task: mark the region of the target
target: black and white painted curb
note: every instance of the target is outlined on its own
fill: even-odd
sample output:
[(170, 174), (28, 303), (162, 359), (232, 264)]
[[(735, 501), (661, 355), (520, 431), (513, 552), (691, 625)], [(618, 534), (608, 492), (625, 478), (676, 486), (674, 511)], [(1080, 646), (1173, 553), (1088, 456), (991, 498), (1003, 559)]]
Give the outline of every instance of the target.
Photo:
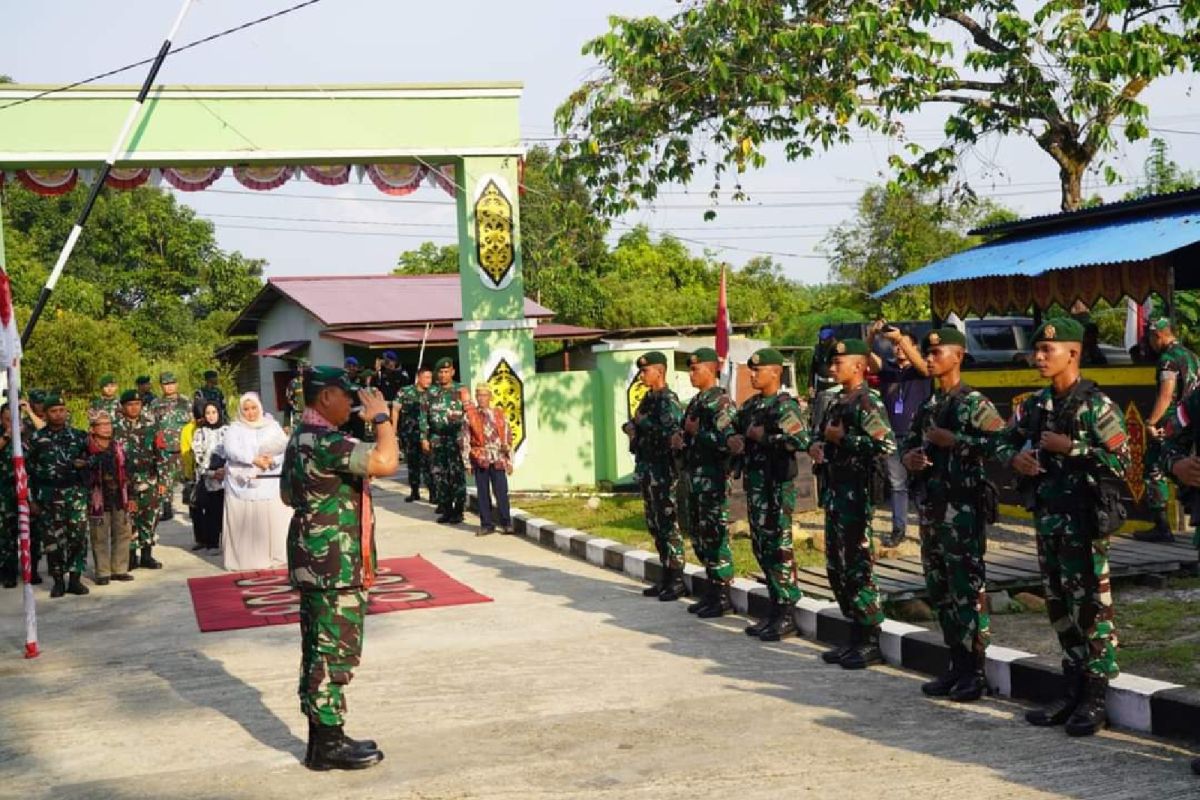
[[(1123, 673), (1108, 686), (1108, 711), (1111, 724), (1119, 728), (1177, 738), (1200, 740), (1200, 689)], [(536, 543), (643, 581), (657, 581), (662, 573), (657, 554), (572, 529), (514, 508), (512, 512), (514, 532)], [(1062, 693), (1061, 661), (993, 644), (988, 650), (986, 669), (987, 681), (997, 695), (1037, 703), (1047, 702)], [(948, 665), (948, 651), (939, 632), (888, 619), (882, 625), (881, 648), (888, 664), (927, 674), (940, 674)], [(852, 625), (832, 603), (803, 597), (795, 609), (796, 623), (802, 637), (837, 645), (848, 643)], [(736, 612), (756, 617), (766, 615), (769, 601), (766, 586), (738, 577), (731, 586), (731, 599)], [(687, 564), (684, 577), (693, 595), (703, 593), (709, 584), (703, 568)]]

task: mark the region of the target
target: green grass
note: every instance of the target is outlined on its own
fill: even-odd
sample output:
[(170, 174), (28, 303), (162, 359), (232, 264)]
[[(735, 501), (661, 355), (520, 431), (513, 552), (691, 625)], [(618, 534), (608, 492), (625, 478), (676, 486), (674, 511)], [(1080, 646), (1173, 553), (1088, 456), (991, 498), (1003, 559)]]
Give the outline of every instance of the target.
[[(641, 498), (632, 494), (600, 498), (600, 506), (594, 511), (588, 508), (584, 497), (536, 499), (514, 499), (514, 506), (559, 524), (655, 553), (655, 548), (645, 524)], [(736, 538), (731, 542), (735, 573), (740, 576), (761, 572), (754, 557), (748, 540)], [(796, 550), (795, 557), (798, 566), (824, 565), (824, 554), (808, 550)], [(685, 534), (686, 547), (689, 560), (695, 564), (696, 558), (690, 542)]]
[[(1187, 600), (1177, 597), (1163, 596), (1122, 603), (1119, 596), (1116, 602), (1116, 628), (1119, 641), (1118, 662), (1123, 670), (1161, 679), (1192, 685), (1200, 684), (1200, 600)], [(1200, 578), (1171, 578), (1166, 591), (1200, 588)]]

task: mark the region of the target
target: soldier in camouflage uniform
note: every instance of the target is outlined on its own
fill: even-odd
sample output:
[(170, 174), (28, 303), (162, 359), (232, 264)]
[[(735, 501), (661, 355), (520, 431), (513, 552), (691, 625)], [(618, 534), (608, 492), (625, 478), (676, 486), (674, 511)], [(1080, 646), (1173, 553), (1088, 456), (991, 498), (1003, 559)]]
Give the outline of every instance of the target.
[(1034, 513), (1039, 562), (1048, 615), (1062, 647), (1066, 689), (1063, 696), (1046, 707), (1027, 712), (1026, 721), (1039, 726), (1064, 724), (1070, 736), (1093, 735), (1107, 719), (1105, 701), (1108, 681), (1118, 675), (1115, 651), (1117, 645), (1108, 562), (1110, 523), (1116, 516), (1110, 501), (1130, 461), (1127, 430), (1120, 409), (1091, 382), (1080, 378), (1079, 366), (1084, 327), (1074, 319), (1050, 319), (1034, 333), (1035, 367), (1052, 384), (1021, 403), (1001, 437), (996, 454), (1024, 479), (1025, 500)]
[(886, 467), (882, 460), (897, 448), (880, 396), (865, 385), (869, 348), (860, 339), (847, 339), (836, 342), (831, 370), (840, 387), (831, 390), (831, 403), (814, 422), (810, 455), (823, 473), (820, 502), (825, 511), (825, 540), (827, 576), (841, 612), (853, 621), (851, 645), (832, 649), (822, 654), (825, 663), (837, 663), (847, 669), (860, 669), (883, 661), (879, 645), (880, 627), (884, 619), (879, 591), (873, 579), (874, 547), (871, 522), (874, 506), (881, 498)]
[(742, 469), (753, 552), (766, 578), (771, 602), (767, 617), (745, 629), (746, 633), (768, 642), (796, 634), (794, 608), (801, 595), (796, 579), (792, 534), (792, 515), (796, 500), (796, 454), (808, 445), (808, 433), (803, 428), (799, 403), (781, 389), (783, 357), (776, 349), (766, 348), (753, 353), (748, 362), (751, 373), (751, 384), (759, 393), (746, 400), (735, 416), (734, 427), (736, 434), (730, 441), (730, 452), (743, 456)]
[(342, 369), (316, 366), (305, 379), (305, 415), (290, 437), (281, 472), (280, 498), (295, 511), (288, 534), (288, 565), (291, 584), (299, 590), (302, 658), (298, 691), (301, 708), (309, 723), (309, 739), (304, 765), (313, 770), (367, 768), (384, 758), (373, 740), (358, 741), (345, 736), (346, 688), (361, 657), (368, 590), (373, 583), (375, 571), (374, 519), (370, 506), (369, 476), (390, 476), (398, 466), (398, 447), (386, 403), (378, 392), (357, 391), (363, 415), (375, 424), (378, 439), (373, 446), (344, 435), (338, 428), (350, 417), (355, 387)]
[(1164, 428), (1173, 417), (1181, 400), (1190, 393), (1200, 377), (1200, 358), (1177, 340), (1169, 319), (1158, 319), (1151, 323), (1148, 337), (1151, 348), (1158, 353), (1157, 372), (1158, 393), (1152, 410), (1145, 420), (1145, 428), (1149, 440), (1145, 455), (1145, 495), (1147, 507), (1155, 523), (1152, 529), (1132, 533), (1135, 539), (1152, 542), (1174, 542), (1166, 509), (1168, 489), (1162, 456)]
[(132, 389), (121, 393), (122, 412), (114, 424), (114, 441), (119, 442), (125, 455), (130, 498), (136, 507), (129, 516), (133, 534), (131, 539), (129, 569), (145, 568), (158, 570), (163, 565), (153, 557), (152, 551), (157, 542), (157, 527), (163, 490), (165, 486), (163, 482), (165, 441), (156, 422), (150, 421), (143, 413), (140, 396)]
[(635, 471), (641, 490), (647, 527), (654, 540), (662, 568), (661, 582), (642, 591), (645, 596), (669, 602), (688, 593), (683, 579), (684, 561), (683, 541), (677, 521), (675, 495), (678, 473), (670, 442), (673, 436), (682, 430), (682, 407), (676, 395), (666, 384), (667, 358), (661, 351), (651, 351), (640, 356), (637, 361), (641, 381), (649, 390), (640, 401), (633, 418), (625, 423), (623, 430), (629, 438), (635, 461)]
[[(28, 454), (28, 444), (34, 432), (46, 426), (45, 399), (48, 393), (44, 390), (35, 388), (29, 391), (27, 400), (18, 401), (22, 413), (20, 425), (21, 440), (24, 444), (24, 451)], [(35, 520), (31, 519), (30, 529), (31, 585), (39, 585), (44, 581), (38, 572), (42, 551), (42, 534), (40, 525)]]
[(219, 373), (214, 370), (208, 370), (203, 373), (204, 385), (197, 389), (193, 396), (192, 405), (192, 414), (194, 419), (202, 419), (205, 405), (210, 402), (216, 405), (220, 413), (220, 424), (225, 426), (229, 422), (226, 399), (222, 391), (219, 387)]
[(921, 346), (929, 373), (937, 383), (935, 392), (918, 410), (903, 445), (903, 460), (919, 510), (922, 563), (930, 602), (935, 608), (944, 639), (950, 650), (950, 666), (943, 675), (922, 685), (924, 694), (964, 702), (977, 701), (985, 689), (985, 650), (989, 640), (989, 620), (986, 609), (984, 558), (988, 517), (992, 512), (987, 500), (996, 498), (995, 487), (988, 483), (984, 460), (993, 454), (998, 433), (1004, 429), (1004, 421), (986, 396), (961, 382), (961, 367), (966, 351), (965, 336), (954, 327), (928, 332)]
[(452, 360), (444, 356), (434, 364), (438, 384), (427, 390), (428, 399), (418, 420), (422, 451), (430, 457), (431, 498), (436, 504), (439, 515), (436, 522), (446, 524), (462, 523), (466, 497), (466, 477), (459, 446), (459, 438), (464, 420), (463, 387), (454, 382), (455, 371)]
[(400, 367), (397, 353), (391, 349), (383, 352), (381, 361), (375, 372), (374, 384), (382, 393), (386, 401), (390, 403), (395, 401), (404, 383), (408, 380), (408, 376), (404, 369)]
[[(30, 442), (29, 457), (32, 497), (31, 510), (37, 517), (42, 531), (44, 548), (53, 585), (50, 596), (56, 598), (67, 592), (85, 596), (90, 591), (80, 583), (86, 564), (88, 537), (87, 514), (87, 495), (84, 470), (87, 466), (87, 437), (84, 432), (69, 426), (69, 414), (60, 396), (54, 393), (46, 398), (47, 425), (35, 433)], [(69, 582), (64, 582), (64, 572), (69, 578)]]
[(433, 486), (430, 471), (429, 458), (422, 448), (420, 424), (421, 416), (426, 407), (433, 376), (431, 368), (423, 367), (418, 370), (415, 384), (401, 388), (393, 403), (393, 409), (398, 413), (398, 429), (407, 467), (411, 493), (404, 500), (409, 503), (418, 500), (420, 487), (423, 482), (427, 486), (433, 501)]
[[(150, 376), (146, 375), (141, 375), (136, 378), (135, 382), (138, 393), (143, 405), (143, 410), (149, 409), (157, 398), (153, 392), (151, 386), (152, 382)], [(112, 415), (112, 419), (116, 419), (119, 414), (119, 402), (118, 405), (118, 412)]]
[(690, 401), (684, 413), (683, 429), (672, 436), (671, 449), (683, 452), (689, 495), (687, 510), (689, 531), (697, 558), (705, 565), (708, 581), (708, 592), (700, 600), (688, 606), (688, 611), (702, 618), (719, 617), (731, 609), (729, 586), (734, 576), (728, 531), (729, 461), (728, 439), (734, 434), (733, 419), (736, 410), (725, 389), (717, 383), (721, 366), (716, 351), (710, 348), (701, 348), (688, 356), (689, 378), (698, 392)]
[(290, 429), (298, 425), (305, 407), (303, 393), (305, 362), (297, 361), (295, 368), (295, 373), (290, 380), (286, 389), (286, 398), (285, 405), (287, 412), (286, 428)]
[(89, 420), (95, 411), (106, 411), (114, 420), (119, 413), (120, 406), (117, 393), (118, 385), (114, 376), (110, 374), (105, 374), (99, 380), (101, 394), (90, 401), (88, 409)]
[(17, 504), (11, 433), (11, 417), (8, 404), (6, 402), (0, 410), (0, 581), (5, 589), (16, 587), (20, 570), (19, 555)]
[(192, 419), (192, 404), (178, 393), (178, 387), (174, 372), (163, 372), (160, 377), (163, 396), (154, 401), (150, 411), (163, 437), (164, 447), (162, 467), (160, 474), (163, 501), (162, 520), (171, 520), (174, 515), (172, 500), (175, 488), (182, 479), (181, 431)]

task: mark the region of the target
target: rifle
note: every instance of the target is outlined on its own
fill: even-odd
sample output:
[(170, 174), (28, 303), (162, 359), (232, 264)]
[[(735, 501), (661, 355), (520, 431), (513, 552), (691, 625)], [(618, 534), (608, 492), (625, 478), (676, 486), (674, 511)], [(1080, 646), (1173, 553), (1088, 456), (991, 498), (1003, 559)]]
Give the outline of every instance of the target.
[[(831, 443), (825, 442), (824, 447), (824, 462), (822, 471), (826, 482), (835, 479), (836, 467), (840, 467), (843, 474), (848, 469), (855, 474), (854, 481), (866, 475), (870, 503), (882, 503), (887, 477), (887, 469), (883, 459), (876, 457), (872, 457), (864, 461), (861, 457), (853, 456), (840, 457), (842, 450)], [(865, 405), (868, 390), (865, 383), (853, 392), (838, 394), (824, 414), (819, 427), (815, 428), (816, 435), (823, 436), (823, 429), (826, 424), (838, 421), (847, 429), (852, 425), (854, 408), (859, 405)], [(819, 487), (822, 476), (818, 474)]]
[[(958, 399), (972, 389), (960, 381), (954, 390), (946, 394), (942, 404), (937, 408), (934, 414), (934, 427), (952, 430)], [(928, 468), (919, 472), (909, 475), (908, 481), (909, 491), (918, 507), (923, 507), (928, 500), (928, 484), (930, 469)], [(932, 465), (937, 448), (927, 442), (923, 442), (921, 449), (927, 461)]]
[(811, 412), (813, 423), (811, 430), (813, 434), (814, 443), (821, 444), (825, 459), (822, 463), (812, 462), (812, 472), (816, 478), (818, 506), (822, 503), (822, 498), (829, 481), (828, 471), (829, 465), (828, 458), (830, 454), (829, 446), (823, 439), (823, 430), (827, 421), (826, 417), (834, 402), (834, 395), (827, 390), (818, 393), (814, 398)]

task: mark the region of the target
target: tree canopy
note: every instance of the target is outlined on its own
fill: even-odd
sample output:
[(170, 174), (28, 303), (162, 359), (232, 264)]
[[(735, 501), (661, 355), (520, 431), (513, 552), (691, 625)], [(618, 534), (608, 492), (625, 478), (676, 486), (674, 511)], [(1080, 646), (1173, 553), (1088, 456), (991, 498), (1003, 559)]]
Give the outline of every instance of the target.
[[(1154, 0), (806, 0), (691, 0), (672, 18), (611, 18), (609, 31), (583, 46), (600, 64), (600, 73), (571, 94), (556, 113), (557, 125), (568, 137), (561, 148), (569, 166), (594, 192), (595, 207), (615, 215), (656, 197), (661, 184), (691, 182), (699, 169), (711, 169), (714, 194), (721, 189), (727, 173), (765, 165), (764, 145), (780, 142), (789, 161), (850, 142), (857, 131), (878, 131), (904, 141), (906, 154), (890, 157), (899, 180), (918, 186), (943, 185), (955, 179), (957, 162), (965, 150), (992, 133), (1029, 138), (1051, 158), (1060, 181), (1064, 211), (1080, 207), (1082, 179), (1122, 137), (1131, 141), (1147, 137), (1147, 106), (1138, 98), (1158, 78), (1195, 68), (1200, 61), (1200, 40), (1194, 36), (1200, 0), (1173, 3)], [(929, 147), (905, 136), (905, 116), (931, 105), (948, 108), (944, 142)], [(734, 199), (743, 196), (734, 178)], [(970, 192), (961, 177), (957, 188)]]

